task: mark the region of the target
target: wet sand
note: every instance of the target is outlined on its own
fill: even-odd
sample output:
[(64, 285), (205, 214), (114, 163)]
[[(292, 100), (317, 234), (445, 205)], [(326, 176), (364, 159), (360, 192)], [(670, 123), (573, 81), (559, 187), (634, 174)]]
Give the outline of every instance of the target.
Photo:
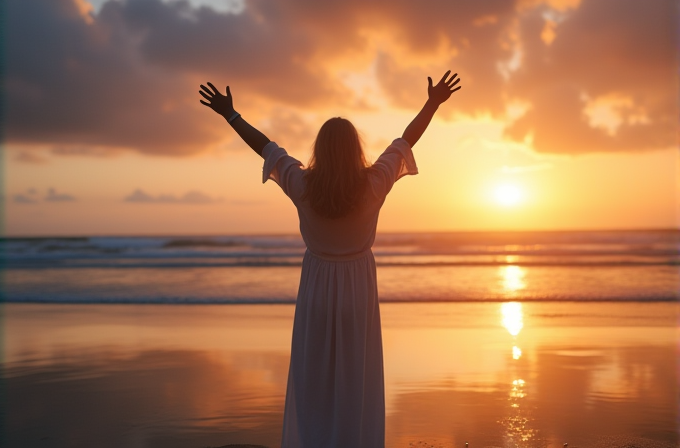
[[(382, 304), (387, 409), (386, 447), (464, 447), (531, 447), (615, 447), (664, 448), (678, 445), (678, 303), (544, 303), (514, 304), (492, 303), (414, 304)], [(222, 447), (241, 443), (279, 447), (293, 310), (291, 305), (68, 305), (2, 304), (4, 331), (3, 375), (6, 392), (4, 446), (51, 447)]]

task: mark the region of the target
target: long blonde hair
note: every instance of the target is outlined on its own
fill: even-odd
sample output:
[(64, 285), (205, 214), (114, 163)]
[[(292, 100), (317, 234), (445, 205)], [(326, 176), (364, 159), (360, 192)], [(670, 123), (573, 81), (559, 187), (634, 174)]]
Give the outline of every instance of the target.
[(343, 118), (337, 117), (327, 120), (321, 127), (315, 141), (313, 153), (305, 173), (306, 189), (303, 199), (308, 200), (313, 210), (323, 217), (330, 218), (339, 218), (346, 215), (358, 206), (366, 187), (367, 171), (367, 164), (358, 132), (351, 122)]

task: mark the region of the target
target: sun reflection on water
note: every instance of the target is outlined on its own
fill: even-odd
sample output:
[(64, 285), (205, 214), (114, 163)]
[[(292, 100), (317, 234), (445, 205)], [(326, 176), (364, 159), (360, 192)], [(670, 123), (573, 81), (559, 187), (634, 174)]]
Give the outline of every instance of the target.
[(520, 266), (512, 265), (507, 266), (502, 266), (500, 269), (503, 289), (508, 293), (514, 293), (526, 287), (524, 280), (525, 272)]
[(512, 350), (513, 359), (518, 360), (522, 355), (522, 350), (518, 347), (513, 345)]
[(522, 304), (518, 302), (506, 302), (501, 305), (502, 324), (512, 336), (517, 336), (523, 327), (523, 317)]
[[(512, 369), (514, 378), (511, 382), (508, 394), (509, 407), (506, 416), (498, 422), (504, 427), (505, 446), (529, 448), (535, 445), (538, 438), (538, 431), (534, 426), (534, 420), (531, 416), (531, 406), (526, 400), (527, 395), (526, 382), (522, 377), (517, 364), (522, 356), (522, 350), (516, 343), (517, 337), (524, 326), (524, 316), (522, 303), (516, 302), (501, 303), (500, 312), (502, 317), (501, 324), (509, 332), (513, 339), (512, 352)], [(506, 284), (516, 284), (521, 283), (522, 272), (515, 265), (506, 268), (517, 268), (504, 270)]]
[(536, 438), (538, 430), (530, 426), (533, 420), (530, 416), (525, 404), (523, 402), (527, 395), (525, 388), (526, 382), (519, 378), (512, 381), (512, 385), (509, 393), (510, 411), (509, 415), (500, 422), (505, 428), (506, 446), (525, 447), (531, 446), (530, 442)]

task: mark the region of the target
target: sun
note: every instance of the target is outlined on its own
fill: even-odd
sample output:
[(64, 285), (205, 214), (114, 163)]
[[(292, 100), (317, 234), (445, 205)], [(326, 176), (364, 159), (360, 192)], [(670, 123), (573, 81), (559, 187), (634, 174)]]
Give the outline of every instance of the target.
[(501, 205), (506, 207), (510, 207), (516, 205), (521, 201), (522, 197), (522, 193), (521, 189), (514, 185), (508, 184), (502, 184), (495, 188), (494, 194), (495, 200)]

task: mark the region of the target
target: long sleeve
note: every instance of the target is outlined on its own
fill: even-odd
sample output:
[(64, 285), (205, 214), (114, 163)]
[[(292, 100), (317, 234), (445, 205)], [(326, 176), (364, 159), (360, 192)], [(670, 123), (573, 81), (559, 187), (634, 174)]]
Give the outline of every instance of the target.
[(418, 174), (418, 169), (410, 146), (407, 141), (402, 138), (397, 138), (392, 143), (382, 154), (373, 165), (372, 174), (370, 179), (371, 187), (375, 195), (379, 197), (383, 197), (387, 195), (396, 181), (406, 175), (413, 175)]
[(303, 176), (302, 163), (296, 159), (288, 155), (286, 151), (274, 142), (270, 142), (263, 148), (262, 155), (264, 159), (262, 178), (263, 183), (270, 179), (274, 180), (289, 197), (295, 202), (299, 199), (303, 192)]

